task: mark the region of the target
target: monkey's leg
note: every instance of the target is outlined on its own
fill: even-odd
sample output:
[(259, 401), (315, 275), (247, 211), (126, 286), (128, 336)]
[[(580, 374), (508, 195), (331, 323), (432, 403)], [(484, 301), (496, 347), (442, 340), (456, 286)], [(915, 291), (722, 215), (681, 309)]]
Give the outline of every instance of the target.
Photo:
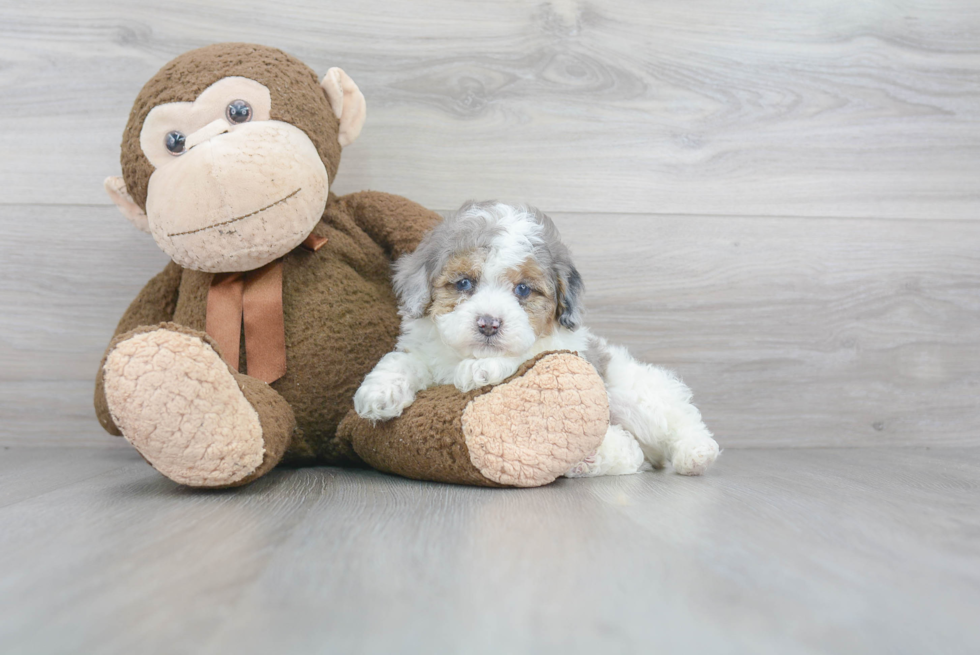
[(547, 353), (521, 366), (517, 373), (502, 384), (463, 393), (448, 385), (421, 391), (413, 404), (394, 420), (373, 424), (350, 411), (338, 430), (340, 438), (350, 440), (356, 453), (368, 464), (380, 470), (416, 479), (474, 485), (532, 487), (548, 484), (594, 451), (601, 443), (608, 427), (609, 409), (603, 382), (592, 366), (578, 356), (566, 352)]
[(172, 480), (193, 487), (230, 487), (245, 484), (265, 474), (279, 462), (289, 444), (295, 425), (293, 413), (287, 402), (267, 384), (234, 371), (221, 358), (213, 341), (202, 333), (170, 323), (152, 327), (145, 327), (120, 335), (111, 346), (103, 370), (106, 400), (113, 420), (125, 437), (153, 467)]

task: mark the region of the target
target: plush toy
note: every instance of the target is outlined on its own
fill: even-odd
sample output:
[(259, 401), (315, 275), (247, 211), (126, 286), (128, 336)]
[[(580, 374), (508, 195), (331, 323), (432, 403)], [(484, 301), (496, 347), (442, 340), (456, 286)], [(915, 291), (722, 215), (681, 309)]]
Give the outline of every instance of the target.
[(138, 94), (122, 139), (122, 176), (106, 179), (108, 195), (131, 222), (148, 232), (173, 261), (143, 289), (122, 317), (97, 373), (95, 403), (98, 418), (108, 432), (125, 437), (154, 468), (178, 483), (198, 487), (228, 487), (249, 483), (281, 463), (368, 466), (417, 479), (490, 486), (536, 486), (549, 483), (598, 448), (608, 424), (608, 406), (602, 381), (588, 363), (572, 353), (548, 353), (528, 363), (502, 385), (462, 393), (449, 386), (424, 391), (401, 418), (376, 426), (352, 412), (352, 397), (365, 375), (394, 344), (400, 323), (390, 281), (390, 262), (412, 249), (441, 217), (401, 197), (367, 190), (338, 198), (329, 189), (338, 168), (342, 148), (356, 139), (365, 119), (365, 98), (344, 71), (332, 67), (320, 82), (313, 70), (277, 49), (247, 44), (220, 44), (185, 53), (162, 68)]

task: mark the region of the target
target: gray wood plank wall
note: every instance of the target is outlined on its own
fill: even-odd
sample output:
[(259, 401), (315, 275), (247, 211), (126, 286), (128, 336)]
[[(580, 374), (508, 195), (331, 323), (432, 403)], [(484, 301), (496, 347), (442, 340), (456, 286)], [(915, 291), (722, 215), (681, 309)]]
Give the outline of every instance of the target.
[(240, 40), (282, 47), (321, 72), (339, 64), (358, 82), (368, 101), (368, 121), (361, 139), (346, 151), (335, 188), (339, 193), (370, 188), (401, 194), (444, 212), (468, 198), (494, 198), (535, 203), (558, 220), (587, 281), (590, 325), (647, 359), (677, 369), (689, 384), (723, 447), (788, 446), (980, 445), (980, 4), (972, 0), (753, 0), (553, 2), (262, 2), (255, 0), (152, 3), (88, 0), (25, 3), (1, 0), (0, 10), (0, 444), (118, 444), (101, 433), (89, 405), (93, 373), (118, 316), (142, 284), (166, 262), (151, 240), (124, 223), (102, 194), (102, 178), (119, 172), (118, 143), (131, 104), (142, 83), (175, 54), (210, 42)]

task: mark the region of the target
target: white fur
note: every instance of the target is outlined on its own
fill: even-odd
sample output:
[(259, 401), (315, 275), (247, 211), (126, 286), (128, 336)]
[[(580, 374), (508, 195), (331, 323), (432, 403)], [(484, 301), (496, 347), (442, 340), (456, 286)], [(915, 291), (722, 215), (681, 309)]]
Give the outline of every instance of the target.
[[(605, 380), (610, 406), (610, 428), (598, 451), (565, 474), (571, 477), (630, 474), (670, 461), (678, 474), (701, 475), (718, 455), (719, 449), (691, 401), (691, 390), (673, 374), (664, 369), (634, 360), (624, 347), (609, 346), (583, 326), (570, 331), (555, 321), (551, 334), (537, 339), (528, 317), (504, 274), (530, 257), (541, 236), (540, 226), (518, 208), (503, 207), (498, 224), (507, 228), (492, 241), (475, 292), (461, 300), (451, 312), (435, 317), (413, 317), (404, 311), (400, 335), (395, 351), (386, 355), (366, 378), (354, 396), (355, 409), (361, 417), (379, 422), (396, 417), (413, 402), (417, 392), (437, 384), (453, 384), (462, 391), (500, 383), (515, 372), (520, 364), (545, 351), (571, 350), (593, 360)], [(501, 319), (500, 330), (491, 344), (475, 328), (477, 317), (488, 315)]]
[[(534, 344), (536, 336), (526, 314), (509, 285), (489, 281), (485, 275), (475, 293), (449, 313), (434, 318), (422, 317), (418, 321), (431, 320), (435, 325), (442, 342), (462, 358), (472, 357), (477, 358), (507, 356), (523, 356)], [(492, 346), (487, 345), (479, 333), (474, 330), (477, 318), (483, 315), (488, 315), (499, 318), (502, 325), (496, 341)], [(489, 258), (488, 263), (496, 263), (493, 258)]]
[(651, 468), (650, 464), (645, 462), (645, 456), (637, 440), (628, 432), (619, 425), (610, 424), (603, 441), (597, 451), (575, 466), (566, 473), (565, 477), (590, 477), (606, 475), (618, 475), (631, 474), (643, 470)]
[(691, 390), (671, 372), (665, 369), (637, 361), (622, 346), (609, 346), (610, 359), (604, 377), (609, 398), (611, 423), (620, 425), (636, 438), (648, 461), (655, 467), (661, 467), (666, 459), (670, 460), (676, 472), (686, 475), (701, 475), (720, 453), (718, 445), (702, 421), (700, 413), (691, 402)]

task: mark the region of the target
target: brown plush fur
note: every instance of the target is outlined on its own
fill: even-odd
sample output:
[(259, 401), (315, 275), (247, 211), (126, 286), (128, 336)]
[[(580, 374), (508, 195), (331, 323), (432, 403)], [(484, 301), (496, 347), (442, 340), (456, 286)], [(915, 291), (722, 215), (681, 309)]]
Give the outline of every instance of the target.
[(265, 449), (263, 460), (259, 467), (248, 476), (232, 486), (242, 486), (264, 475), (278, 464), (293, 441), (293, 437), (296, 432), (296, 421), (294, 413), (286, 400), (268, 385), (254, 378), (232, 371), (234, 377), (245, 397), (259, 415)]
[[(362, 192), (339, 198), (331, 195), (325, 214), (313, 233), (329, 240), (315, 253), (299, 247), (284, 258), (283, 308), (286, 331), (287, 373), (271, 385), (293, 407), (297, 426), (286, 458), (289, 463), (319, 462), (341, 464), (359, 463), (349, 444), (335, 438), (338, 424), (351, 407), (355, 390), (374, 364), (395, 345), (399, 326), (396, 301), (390, 283), (390, 257), (400, 255), (405, 247), (413, 247), (441, 217), (403, 198), (376, 192)], [(171, 321), (203, 333), (206, 326), (207, 295), (213, 274), (182, 269), (172, 263), (143, 289), (119, 323), (117, 335), (138, 326)], [(100, 422), (113, 434), (119, 434), (105, 405), (100, 366), (95, 403)], [(362, 214), (399, 217), (395, 227), (361, 219)]]
[(304, 131), (316, 147), (332, 182), (335, 178), (340, 161), (341, 147), (337, 139), (339, 124), (314, 71), (297, 59), (277, 49), (242, 43), (224, 43), (205, 47), (182, 54), (167, 64), (145, 84), (136, 99), (123, 135), (121, 161), (126, 186), (136, 204), (145, 210), (147, 185), (154, 168), (140, 149), (139, 135), (146, 117), (156, 105), (174, 102), (192, 102), (206, 88), (225, 77), (238, 76), (254, 80), (266, 86), (270, 91), (272, 103), (270, 118), (292, 124)]
[[(287, 460), (353, 463), (359, 460), (348, 445), (335, 440), (336, 427), (350, 408), (357, 386), (376, 361), (393, 347), (398, 331), (396, 301), (390, 285), (391, 259), (415, 248), (424, 233), (442, 219), (436, 214), (400, 197), (376, 192), (363, 192), (340, 198), (331, 193), (321, 222), (313, 232), (329, 240), (317, 253), (298, 248), (284, 258), (283, 307), (286, 328), (287, 374), (272, 385), (294, 409), (297, 426)], [(169, 102), (192, 101), (207, 87), (226, 76), (243, 76), (268, 86), (272, 101), (270, 118), (299, 126), (315, 145), (332, 181), (338, 168), (341, 151), (337, 138), (339, 123), (314, 72), (302, 62), (278, 50), (255, 44), (217, 44), (185, 53), (164, 66), (139, 92), (123, 135), (121, 162), (127, 188), (139, 206), (145, 207), (147, 184), (154, 169), (140, 148), (139, 133), (151, 108)], [(116, 334), (141, 326), (171, 321), (201, 332), (205, 331), (207, 295), (213, 274), (183, 269), (172, 263), (146, 286), (120, 321)], [(105, 405), (100, 366), (95, 401), (99, 420), (110, 433), (119, 434)]]
[[(283, 303), (287, 366), (285, 375), (269, 385), (247, 376), (247, 368), (234, 376), (243, 394), (260, 418), (265, 448), (263, 463), (239, 484), (244, 484), (267, 472), (280, 461), (292, 463), (370, 464), (380, 469), (423, 479), (494, 486), (470, 461), (460, 419), (469, 401), (481, 392), (463, 394), (448, 386), (422, 393), (405, 417), (377, 427), (358, 418), (351, 408), (355, 390), (376, 362), (394, 347), (400, 324), (390, 278), (391, 261), (416, 247), (424, 234), (442, 219), (436, 214), (402, 197), (367, 191), (340, 197), (330, 194), (322, 218), (312, 232), (328, 240), (316, 253), (299, 247), (283, 257)], [(266, 85), (272, 95), (271, 119), (288, 122), (303, 130), (316, 147), (332, 181), (339, 165), (338, 122), (313, 71), (297, 60), (277, 50), (248, 44), (221, 44), (189, 52), (170, 62), (144, 86), (137, 99), (124, 132), (121, 161), (127, 188), (138, 205), (145, 208), (148, 181), (154, 170), (139, 147), (139, 134), (148, 112), (158, 104), (193, 100), (207, 87), (226, 76), (243, 76)], [(172, 262), (143, 289), (121, 319), (102, 364), (123, 335), (135, 329), (156, 326), (193, 334), (217, 348), (205, 333), (208, 290), (214, 275), (182, 268)], [(96, 379), (95, 406), (100, 423), (112, 434), (121, 434), (112, 419), (105, 396), (102, 365)], [(602, 433), (578, 440), (590, 449), (601, 443)], [(584, 384), (603, 385), (597, 375), (590, 375)], [(555, 405), (542, 410), (561, 414), (566, 408)], [(569, 407), (572, 416), (580, 408)]]
[[(351, 412), (341, 424), (339, 431), (342, 440), (352, 443), (357, 452), (366, 463), (379, 470), (419, 480), (497, 487), (503, 486), (487, 478), (472, 463), (462, 424), (462, 413), (473, 400), (491, 391), (492, 387), (487, 386), (462, 394), (450, 385), (442, 385), (421, 391), (413, 404), (406, 408), (399, 419), (375, 425)], [(540, 361), (556, 353), (544, 353), (522, 364), (516, 373), (504, 381), (502, 385), (522, 377)]]
[(471, 462), (461, 423), (461, 414), (471, 400), (487, 390), (486, 388), (462, 394), (449, 384), (421, 391), (413, 404), (406, 408), (399, 419), (374, 425), (351, 412), (340, 425), (339, 434), (344, 441), (351, 443), (364, 462), (376, 469), (414, 479), (482, 486), (500, 486), (485, 477)]

